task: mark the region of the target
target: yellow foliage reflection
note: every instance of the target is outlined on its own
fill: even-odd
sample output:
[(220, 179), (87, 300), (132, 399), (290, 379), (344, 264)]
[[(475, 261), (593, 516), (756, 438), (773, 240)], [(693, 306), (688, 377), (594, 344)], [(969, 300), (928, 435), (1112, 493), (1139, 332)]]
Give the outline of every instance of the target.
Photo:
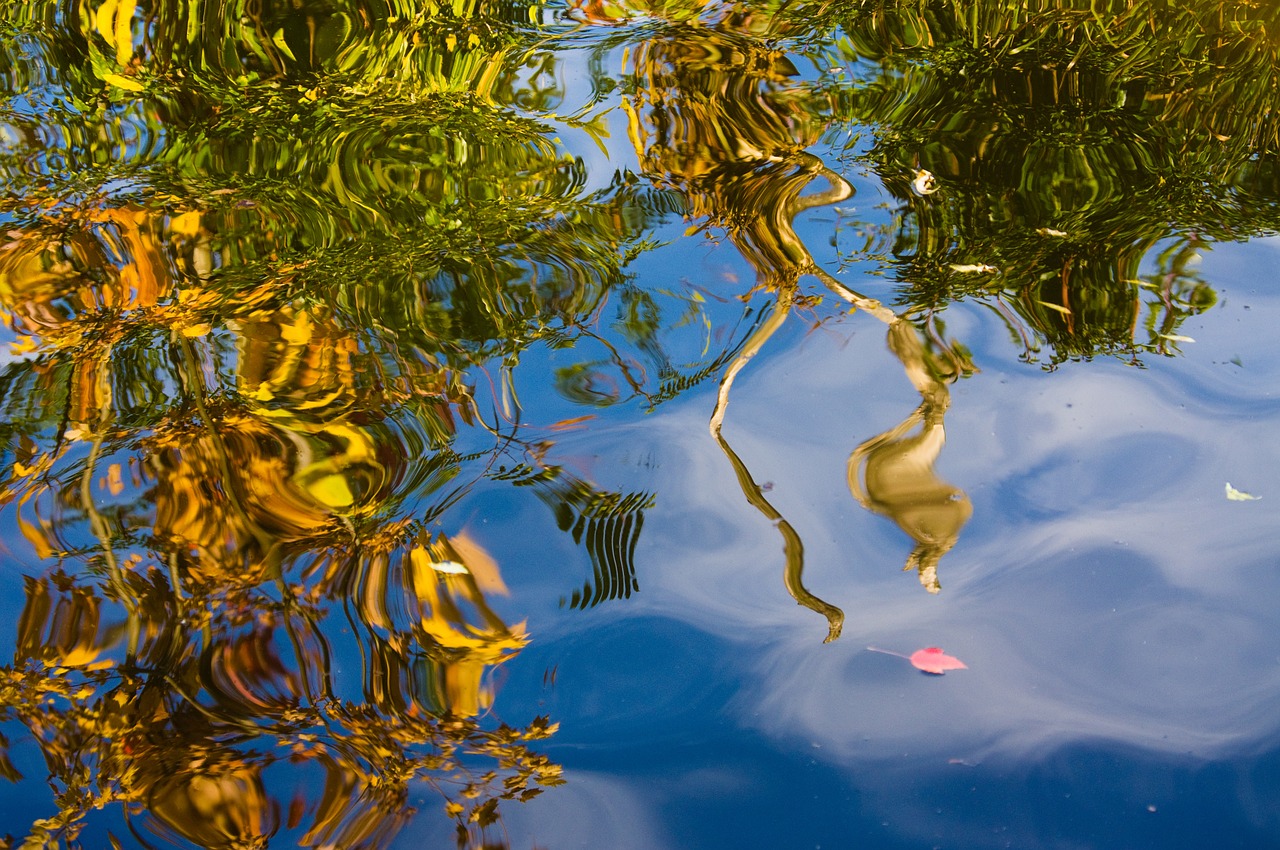
[[(494, 696), (485, 672), (517, 653), (525, 642), (523, 626), (507, 627), (489, 605), (481, 586), (500, 592), (502, 579), (492, 558), (464, 534), (451, 539), (421, 533), (383, 552), (349, 557), (334, 548), (312, 568), (304, 584), (257, 588), (208, 584), (175, 594), (161, 570), (134, 562), (123, 580), (128, 599), (60, 574), (27, 583), (16, 665), (0, 668), (0, 720), (16, 720), (30, 728), (63, 795), (58, 815), (36, 822), (27, 847), (53, 847), (74, 838), (90, 810), (117, 803), (143, 803), (131, 811), (161, 833), (212, 848), (261, 847), (281, 828), (305, 829), (311, 846), (382, 847), (414, 811), (409, 801), (409, 783), (425, 783), (442, 793), (446, 813), (478, 841), (496, 820), (499, 799), (526, 799), (562, 781), (560, 768), (527, 747), (556, 729), (541, 717), (524, 730), (481, 721)], [(343, 698), (347, 673), (334, 663), (333, 628), (321, 629), (337, 603), (349, 604), (367, 633), (356, 637), (364, 656), (364, 702)], [(293, 786), (314, 789), (288, 800), (280, 795)], [(493, 761), (495, 770), (481, 771), (478, 759)]]
[[(508, 625), (490, 602), (506, 591), (497, 561), (465, 533), (430, 533), (425, 520), (391, 519), (406, 480), (441, 489), (453, 474), (446, 445), (469, 412), (469, 390), (457, 374), (417, 355), (399, 376), (383, 378), (353, 331), (320, 307), (279, 302), (270, 280), (236, 292), (210, 284), (214, 250), (202, 215), (123, 208), (69, 214), (72, 220), (16, 231), (0, 250), (0, 300), (19, 355), (32, 355), (37, 380), (71, 385), (57, 419), (21, 439), (0, 502), (17, 507), (17, 525), (37, 557), (55, 558), (74, 573), (27, 579), (15, 664), (0, 669), (0, 720), (23, 723), (41, 750), (59, 795), (56, 815), (36, 821), (25, 847), (58, 847), (74, 841), (90, 811), (117, 804), (168, 839), (213, 848), (264, 847), (283, 830), (299, 830), (305, 847), (384, 847), (412, 814), (411, 785), (435, 787), (464, 844), (481, 846), (498, 820), (498, 801), (527, 799), (562, 781), (559, 767), (528, 747), (557, 728), (544, 717), (516, 729), (487, 716), (494, 702), (493, 671), (528, 642), (523, 623)], [(359, 672), (343, 669), (332, 642), (351, 625), (358, 632), (340, 652)], [(395, 405), (411, 405), (416, 416), (386, 422)], [(277, 788), (290, 775), (301, 790), (289, 800)], [(0, 752), (0, 772), (14, 772)]]
[[(361, 620), (370, 630), (369, 638), (379, 661), (370, 667), (366, 691), (382, 709), (415, 717), (442, 712), (461, 717), (473, 717), (492, 706), (493, 690), (486, 673), (515, 654), (528, 642), (523, 622), (509, 627), (490, 606), (485, 593), (505, 593), (496, 562), (463, 532), (453, 537), (422, 534), (411, 544), (384, 549), (375, 542), (352, 557), (329, 556), (314, 569), (327, 592), (349, 594)], [(426, 651), (418, 664), (406, 666), (405, 649), (417, 645)]]
[[(771, 288), (792, 285), (812, 260), (790, 225), (799, 211), (847, 198), (852, 189), (804, 149), (816, 141), (822, 129), (823, 102), (805, 98), (803, 91), (787, 87), (796, 70), (784, 54), (738, 33), (731, 22), (720, 27), (682, 26), (636, 48), (632, 71), (645, 82), (632, 103), (624, 102), (630, 117), (630, 135), (644, 169), (658, 184), (675, 190), (687, 198), (689, 218), (723, 228), (760, 275), (760, 283)], [(800, 194), (821, 173), (832, 183), (829, 191), (801, 198)]]
[(11, 320), (18, 331), (47, 337), (59, 332), (76, 319), (95, 312), (115, 312), (153, 307), (172, 292), (173, 278), (170, 266), (165, 217), (137, 206), (86, 210), (71, 238), (59, 239), (37, 229), (9, 234), (17, 237), (0, 251), (0, 299), (12, 313)]
[(268, 846), (267, 841), (277, 828), (278, 815), (261, 779), (262, 765), (230, 764), (206, 767), (200, 771), (186, 770), (156, 779), (147, 800), (148, 809), (174, 832), (201, 847), (213, 850), (245, 850)]
[(926, 352), (916, 329), (903, 319), (890, 326), (888, 340), (890, 349), (902, 363), (908, 377), (922, 396), (922, 404), (898, 426), (859, 445), (848, 460), (848, 482), (854, 496), (864, 508), (891, 517), (917, 544), (904, 569), (917, 569), (922, 585), (932, 594), (941, 590), (936, 568), (941, 557), (955, 545), (960, 531), (972, 513), (971, 502), (963, 491), (939, 479), (932, 468), (945, 443), (944, 417), (950, 401), (949, 392), (931, 356)]
[(198, 581), (237, 576), (256, 584), (277, 565), (288, 544), (319, 537), (340, 527), (331, 504), (298, 479), (298, 460), (319, 451), (293, 433), (277, 429), (253, 417), (229, 411), (212, 427), (202, 427), (197, 423), (175, 423), (147, 442), (146, 476), (152, 481), (155, 509), (154, 530), (158, 539), (170, 541), (179, 559)]

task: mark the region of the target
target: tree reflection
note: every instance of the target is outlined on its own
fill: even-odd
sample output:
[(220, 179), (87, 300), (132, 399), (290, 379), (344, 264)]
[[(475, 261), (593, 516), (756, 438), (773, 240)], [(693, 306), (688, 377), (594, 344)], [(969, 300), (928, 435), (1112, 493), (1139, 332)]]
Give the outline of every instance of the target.
[[(127, 573), (128, 605), (60, 573), (42, 581), (28, 580), (16, 664), (3, 670), (5, 684), (0, 713), (27, 726), (39, 742), (59, 796), (59, 814), (36, 823), (28, 846), (56, 846), (74, 840), (90, 810), (123, 803), (130, 821), (140, 816), (146, 830), (212, 847), (262, 846), (280, 828), (307, 829), (300, 846), (382, 847), (412, 812), (409, 784), (424, 781), (440, 791), (465, 843), (496, 821), (498, 799), (524, 799), (559, 781), (559, 768), (527, 748), (556, 728), (541, 718), (524, 730), (479, 722), (477, 665), (499, 662), (523, 642), (488, 611), (477, 625), (458, 617), (458, 603), (485, 605), (474, 584), (454, 562), (432, 560), (431, 551), (454, 553), (443, 540), (431, 546), (402, 549), (404, 559), (440, 576), (404, 576), (376, 606), (416, 599), (415, 623), (391, 624), (383, 648), (413, 671), (384, 690), (385, 700), (367, 690), (364, 701), (345, 699), (329, 642), (321, 631), (330, 612), (318, 584), (290, 587), (280, 599), (268, 588), (175, 592), (156, 568)], [(317, 774), (319, 792), (286, 804), (263, 783), (267, 771), (276, 777), (270, 787), (282, 788), (288, 773)], [(424, 633), (443, 639), (433, 657)], [(480, 770), (487, 758), (499, 772)]]
[[(846, 36), (823, 62), (863, 65), (850, 84), (830, 86), (840, 119), (870, 126), (875, 140), (866, 156), (900, 205), (881, 249), (902, 285), (902, 303), (940, 308), (959, 297), (975, 298), (994, 307), (1023, 341), (1026, 357), (1052, 367), (1062, 362), (1112, 354), (1136, 363), (1147, 353), (1171, 353), (1170, 338), (1184, 319), (1215, 304), (1213, 289), (1164, 264), (1182, 249), (1205, 250), (1213, 239), (1236, 239), (1275, 228), (1275, 204), (1252, 176), (1273, 159), (1278, 137), (1268, 106), (1276, 97), (1280, 64), (1273, 37), (1276, 8), (1228, 2), (1156, 10), (1149, 3), (1052, 4), (1016, 9), (983, 0), (958, 0), (933, 6), (908, 0), (831, 10)], [(1143, 260), (1172, 241), (1182, 246), (1156, 258), (1163, 267), (1154, 277), (1140, 273)], [(930, 173), (936, 192), (912, 192), (913, 176)]]
[[(0, 47), (0, 301), (9, 349), (0, 381), (0, 497), (27, 573), (13, 663), (0, 669), (0, 718), (26, 730), (47, 764), (58, 813), (36, 823), (29, 847), (71, 843), (108, 806), (142, 835), (212, 847), (256, 847), (285, 834), (304, 847), (385, 847), (412, 814), (412, 790), (435, 787), (464, 847), (496, 843), (499, 800), (523, 800), (561, 781), (559, 768), (530, 747), (556, 730), (548, 717), (508, 726), (496, 718), (494, 672), (518, 657), (531, 635), (508, 611), (500, 567), (459, 520), (457, 506), (483, 483), (533, 497), (582, 551), (585, 572), (564, 583), (570, 610), (620, 602), (641, 589), (634, 553), (655, 494), (608, 489), (565, 471), (548, 430), (530, 428), (520, 394), (521, 359), (556, 358), (550, 384), (566, 402), (598, 410), (632, 401), (651, 407), (718, 376), (710, 428), (749, 503), (781, 532), (786, 590), (840, 634), (844, 612), (805, 588), (803, 543), (723, 434), (733, 382), (793, 313), (826, 299), (876, 318), (922, 403), (898, 425), (856, 447), (847, 464), (856, 501), (895, 522), (917, 543), (907, 563), (930, 592), (972, 509), (965, 493), (937, 477), (951, 381), (973, 370), (959, 342), (944, 342), (939, 317), (951, 302), (970, 297), (1000, 313), (1034, 360), (1177, 353), (1182, 323), (1217, 299), (1194, 263), (1214, 242), (1278, 227), (1275, 12), (1229, 2), (1158, 11), (1144, 2), (1014, 8), (984, 0), (847, 4), (571, 2), (568, 18), (607, 33), (595, 43), (628, 48), (624, 82), (591, 65), (591, 108), (618, 90), (642, 173), (600, 178), (557, 137), (566, 130), (604, 145), (604, 125), (567, 100), (559, 58), (541, 5), (508, 2), (104, 0), (74, 4), (29, 0), (10, 4)], [(862, 255), (878, 257), (900, 285), (892, 309), (841, 284), (796, 233), (797, 215), (850, 199), (854, 187), (817, 147), (852, 126), (868, 128), (871, 144), (843, 152), (874, 170), (894, 204)], [(676, 216), (725, 235), (757, 274), (736, 315), (714, 321), (695, 291), (672, 293), (638, 280), (632, 268), (661, 222)], [(681, 357), (683, 327), (706, 333)], [(19, 769), (0, 751), (0, 777)], [(806, 80), (801, 57), (822, 63)]]
[[(632, 140), (647, 176), (685, 196), (687, 215), (701, 226), (721, 228), (757, 271), (757, 289), (775, 298), (725, 363), (711, 429), (736, 470), (745, 495), (783, 533), (789, 587), (799, 602), (827, 615), (834, 637), (841, 617), (799, 582), (802, 546), (792, 526), (771, 506), (721, 432), (733, 379), (800, 303), (798, 279), (812, 273), (836, 295), (887, 323), (891, 348), (922, 395), (922, 406), (897, 427), (859, 446), (850, 460), (850, 488), (860, 503), (895, 520), (918, 543), (907, 564), (936, 593), (938, 560), (953, 546), (972, 509), (966, 496), (934, 474), (948, 401), (945, 383), (959, 373), (934, 355), (953, 359), (963, 345), (930, 340), (933, 318), (957, 298), (973, 297), (993, 308), (1023, 342), (1025, 358), (1047, 364), (1114, 353), (1136, 363), (1144, 353), (1176, 353), (1183, 320), (1215, 304), (1215, 292), (1195, 274), (1194, 262), (1215, 238), (1232, 238), (1270, 226), (1274, 209), (1249, 182), (1274, 145), (1275, 126), (1263, 104), (1273, 101), (1279, 63), (1269, 33), (1273, 15), (1231, 3), (1177, 11), (1170, 30), (1154, 30), (1148, 7), (1116, 3), (1109, 15), (1064, 4), (1020, 10), (978, 1), (933, 6), (908, 1), (851, 7), (815, 6), (775, 10), (749, 3), (727, 9), (699, 4), (596, 4), (584, 18), (603, 24), (643, 12), (662, 21), (652, 38), (631, 48), (638, 93), (630, 103)], [(790, 223), (807, 206), (846, 200), (852, 188), (806, 149), (837, 123), (868, 125), (874, 137), (870, 151), (848, 151), (873, 167), (899, 205), (888, 225), (853, 224), (874, 234), (865, 249), (881, 256), (899, 281), (899, 316), (847, 289), (812, 259)], [(1229, 74), (1213, 74), (1185, 61), (1188, 43), (1210, 56), (1242, 58)], [(797, 80), (794, 56), (817, 56), (819, 68), (834, 71), (813, 81)], [(806, 50), (802, 41), (839, 23), (843, 34), (817, 51)], [(829, 189), (802, 195), (816, 176), (825, 177)], [(1258, 106), (1253, 112), (1230, 109), (1233, 97)], [(1139, 266), (1154, 254), (1157, 271), (1146, 275)]]
[[(871, 500), (856, 486), (854, 492), (864, 507), (891, 515), (922, 544), (908, 565), (917, 565), (928, 589), (937, 592), (936, 562), (952, 545), (969, 512), (969, 502), (951, 489), (939, 500), (938, 484), (929, 490), (933, 462), (942, 446), (942, 419), (950, 398), (945, 384), (927, 375), (925, 357), (913, 326), (878, 303), (851, 290), (819, 266), (794, 230), (794, 218), (804, 210), (845, 200), (853, 194), (852, 186), (804, 148), (815, 142), (830, 104), (790, 79), (797, 72), (785, 55), (740, 32), (751, 28), (752, 17), (747, 13), (741, 21), (731, 14), (720, 27), (671, 25), (662, 36), (635, 49), (634, 69), (642, 93), (630, 108), (632, 137), (646, 171), (660, 185), (672, 187), (688, 198), (688, 214), (706, 226), (720, 226), (757, 272), (757, 288), (773, 295), (773, 304), (738, 347), (722, 378), (709, 429), (733, 467), (746, 500), (780, 530), (784, 551), (784, 584), (797, 602), (827, 618), (829, 642), (839, 637), (845, 616), (841, 610), (811, 593), (803, 584), (804, 546), (797, 531), (768, 500), (722, 432), (730, 391), (736, 376), (777, 331), (798, 301), (800, 277), (813, 274), (838, 297), (888, 324), (890, 343), (926, 402), (896, 430), (860, 447), (854, 458), (869, 456)], [(926, 420), (925, 434), (916, 450), (899, 439), (920, 417)], [(825, 178), (827, 189), (802, 195), (818, 177)]]
[[(261, 847), (287, 833), (303, 847), (385, 847), (412, 815), (421, 789), (434, 787), (463, 847), (500, 843), (499, 801), (525, 800), (562, 781), (560, 768), (531, 748), (557, 728), (542, 716), (512, 727), (495, 717), (494, 671), (520, 653), (529, 636), (494, 600), (506, 592), (498, 565), (450, 512), (480, 480), (528, 483), (504, 472), (518, 466), (557, 515), (593, 564), (584, 606), (635, 592), (634, 544), (652, 495), (604, 491), (549, 462), (552, 441), (524, 439), (513, 367), (533, 345), (572, 346), (589, 328), (662, 204), (625, 182), (584, 192), (581, 162), (557, 149), (552, 128), (526, 116), (554, 108), (559, 90), (529, 67), (529, 8), (486, 4), (432, 11), (404, 4), (259, 4), (232, 14), (226, 4), (109, 1), (68, 20), (30, 2), (14, 15), (42, 66), (31, 96), (59, 98), (77, 108), (43, 115), (24, 110), (24, 57), (6, 55), (9, 145), (0, 154), (10, 226), (0, 253), (0, 296), (14, 352), (0, 379), (5, 478), (0, 496), (38, 565), (28, 583), (14, 664), (0, 670), (0, 718), (24, 726), (48, 765), (58, 813), (34, 823), (29, 847), (73, 843), (98, 809), (114, 810), (137, 834), (210, 847)], [(486, 405), (475, 388), (493, 370), (499, 385)]]
[(758, 286), (774, 295), (774, 305), (740, 346), (724, 374), (710, 432), (730, 460), (746, 499), (780, 530), (784, 544), (784, 582), (795, 600), (828, 619), (828, 641), (839, 637), (844, 618), (843, 612), (803, 587), (803, 543), (789, 522), (772, 505), (721, 431), (732, 380), (784, 322), (794, 301), (798, 279), (812, 261), (790, 224), (800, 209), (828, 201), (799, 196), (818, 171), (831, 175), (830, 200), (848, 197), (849, 186), (804, 152), (818, 127), (815, 110), (787, 97), (785, 84), (795, 70), (784, 55), (738, 33), (730, 23), (718, 27), (672, 25), (664, 35), (641, 46), (635, 51), (634, 72), (643, 83), (630, 109), (632, 138), (645, 170), (661, 185), (672, 187), (687, 199), (689, 216), (723, 228), (757, 272)]

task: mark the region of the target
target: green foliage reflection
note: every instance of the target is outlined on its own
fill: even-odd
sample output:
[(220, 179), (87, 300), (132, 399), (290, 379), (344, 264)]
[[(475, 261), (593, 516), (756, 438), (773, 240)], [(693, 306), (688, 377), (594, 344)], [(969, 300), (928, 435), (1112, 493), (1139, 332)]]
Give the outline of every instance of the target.
[[(1108, 353), (1135, 360), (1147, 352), (1169, 353), (1168, 338), (1185, 318), (1214, 304), (1213, 291), (1166, 263), (1153, 279), (1141, 276), (1139, 265), (1164, 240), (1205, 250), (1213, 240), (1236, 239), (1277, 228), (1276, 195), (1258, 184), (1257, 173), (1272, 170), (1279, 143), (1272, 107), (1280, 90), (1280, 57), (1273, 34), (1279, 22), (1274, 5), (1227, 2), (1166, 7), (1143, 3), (1017, 5), (961, 0), (942, 4), (868, 2), (836, 12), (843, 34), (823, 61), (854, 70), (851, 85), (832, 87), (840, 117), (870, 125), (876, 139), (866, 156), (901, 205), (884, 245), (902, 287), (901, 303), (939, 307), (958, 297), (975, 297), (999, 307), (1023, 341), (1027, 354), (1052, 364)], [(929, 191), (912, 191), (915, 176), (930, 174)], [(987, 275), (955, 271), (989, 267)]]

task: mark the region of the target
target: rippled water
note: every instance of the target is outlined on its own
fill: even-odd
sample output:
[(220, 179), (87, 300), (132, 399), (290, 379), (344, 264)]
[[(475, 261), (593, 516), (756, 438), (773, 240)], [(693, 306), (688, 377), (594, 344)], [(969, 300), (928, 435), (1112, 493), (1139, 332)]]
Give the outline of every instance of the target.
[[(0, 587), (0, 848), (15, 847), (1254, 848), (1280, 846), (1280, 668), (1277, 313), (1271, 278), (1280, 256), (1277, 9), (1267, 5), (900, 3), (486, 3), (25, 0), (0, 15)], [(967, 665), (937, 677), (893, 656), (936, 645)]]

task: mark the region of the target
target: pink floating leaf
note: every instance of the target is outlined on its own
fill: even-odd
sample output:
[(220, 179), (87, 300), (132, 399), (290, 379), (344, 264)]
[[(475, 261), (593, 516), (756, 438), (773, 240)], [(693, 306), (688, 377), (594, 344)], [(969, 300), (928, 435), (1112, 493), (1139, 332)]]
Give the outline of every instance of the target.
[(931, 647), (918, 650), (911, 655), (908, 660), (917, 668), (927, 673), (941, 675), (948, 670), (967, 669), (967, 665), (955, 657), (947, 655), (939, 647)]

